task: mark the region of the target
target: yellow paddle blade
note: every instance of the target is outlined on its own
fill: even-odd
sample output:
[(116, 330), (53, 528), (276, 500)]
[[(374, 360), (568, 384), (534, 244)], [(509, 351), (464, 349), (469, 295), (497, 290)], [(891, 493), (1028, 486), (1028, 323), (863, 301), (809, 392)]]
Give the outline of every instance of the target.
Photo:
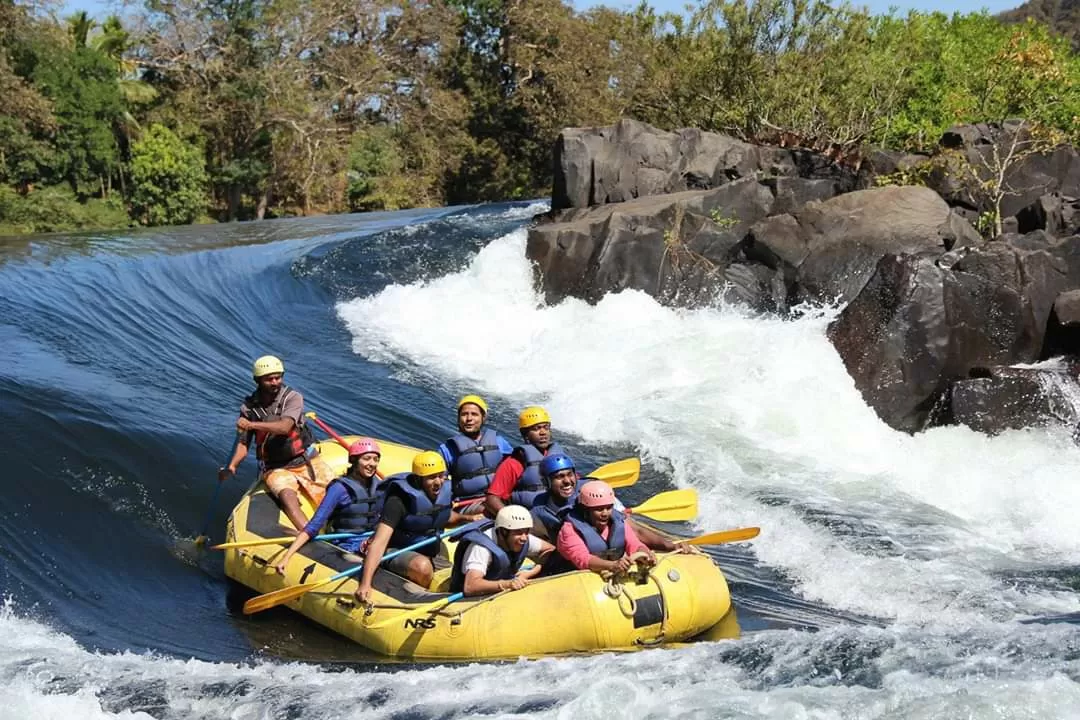
[(336, 577), (332, 577), (325, 580), (301, 585), (288, 587), (252, 598), (245, 602), (242, 610), (245, 615), (253, 614), (288, 602), (332, 581)]
[(749, 540), (758, 536), (760, 532), (760, 528), (756, 527), (742, 528), (705, 534), (691, 539), (680, 541), (692, 545), (714, 545)]
[(651, 497), (638, 506), (630, 509), (631, 514), (644, 515), (654, 520), (670, 522), (687, 521), (694, 519), (697, 515), (697, 494), (694, 489), (688, 488), (663, 492)]
[(603, 465), (588, 473), (587, 477), (604, 481), (613, 488), (627, 487), (636, 483), (640, 474), (640, 460), (636, 457), (616, 461)]
[(219, 550), (249, 547), (274, 544), (284, 544), (293, 542), (296, 538), (295, 536), (284, 536), (280, 537), (260, 539), (256, 540), (241, 541), (221, 543), (210, 547), (212, 549)]
[(423, 605), (417, 607), (403, 613), (397, 614), (388, 619), (368, 626), (368, 629), (375, 630), (383, 628), (394, 623), (404, 623), (405, 620), (426, 614), (432, 613), (453, 602), (464, 597), (464, 594), (459, 592), (442, 599)]

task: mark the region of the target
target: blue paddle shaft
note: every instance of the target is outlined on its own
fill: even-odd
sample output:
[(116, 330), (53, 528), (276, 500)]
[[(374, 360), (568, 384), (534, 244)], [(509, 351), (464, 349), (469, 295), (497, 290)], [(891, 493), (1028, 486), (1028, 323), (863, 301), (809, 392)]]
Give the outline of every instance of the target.
[[(479, 528), (490, 521), (486, 519), (476, 521), (426, 539), (384, 555), (380, 562), (381, 563), (407, 552), (411, 551), (448, 537)], [(353, 568), (338, 573), (324, 582), (330, 582), (354, 575), (363, 569), (364, 563), (359, 563)]]
[(351, 533), (347, 532), (322, 534), (316, 536), (311, 539), (315, 540), (320, 540), (325, 541), (342, 539), (359, 538), (367, 537), (373, 534), (373, 531), (369, 531), (362, 533)]

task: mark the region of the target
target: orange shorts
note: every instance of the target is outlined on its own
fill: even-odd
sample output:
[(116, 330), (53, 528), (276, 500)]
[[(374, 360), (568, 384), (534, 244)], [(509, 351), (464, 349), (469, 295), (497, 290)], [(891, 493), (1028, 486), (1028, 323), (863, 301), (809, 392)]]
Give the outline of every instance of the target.
[(310, 458), (310, 471), (307, 463), (285, 468), (280, 468), (268, 471), (263, 475), (263, 480), (272, 495), (277, 498), (283, 490), (303, 491), (314, 505), (318, 505), (324, 496), (326, 487), (335, 479), (335, 474), (328, 464), (319, 456)]

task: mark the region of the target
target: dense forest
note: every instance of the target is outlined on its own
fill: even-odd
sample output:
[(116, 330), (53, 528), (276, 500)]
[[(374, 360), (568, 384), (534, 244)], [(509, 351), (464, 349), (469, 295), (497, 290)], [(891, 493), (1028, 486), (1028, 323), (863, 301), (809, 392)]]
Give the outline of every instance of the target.
[(804, 0), (704, 0), (688, 15), (657, 14), (644, 3), (630, 12), (599, 8), (580, 13), (561, 0), (148, 0), (140, 9), (98, 22), (82, 13), (63, 17), (49, 3), (0, 1), (0, 234), (230, 220), (539, 197), (550, 192), (553, 141), (562, 127), (605, 124), (630, 116), (662, 128), (695, 127), (768, 143), (782, 137), (851, 155), (870, 145), (924, 151), (953, 123), (1023, 117), (1069, 140), (1080, 130), (1080, 61), (1069, 41), (1035, 19), (1009, 23), (985, 14), (874, 16), (852, 6)]
[(1080, 49), (1080, 0), (1031, 0), (1011, 11), (1004, 13), (1001, 17), (1008, 22), (1016, 22), (1030, 19), (1045, 24), (1055, 32), (1069, 39), (1074, 49)]

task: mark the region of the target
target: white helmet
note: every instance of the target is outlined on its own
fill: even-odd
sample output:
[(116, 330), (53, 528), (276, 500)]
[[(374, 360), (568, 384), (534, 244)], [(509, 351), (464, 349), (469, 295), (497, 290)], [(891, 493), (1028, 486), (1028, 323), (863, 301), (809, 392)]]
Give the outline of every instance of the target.
[(517, 530), (532, 529), (533, 525), (533, 519), (529, 511), (521, 505), (505, 505), (497, 514), (495, 520), (495, 527), (508, 530)]

